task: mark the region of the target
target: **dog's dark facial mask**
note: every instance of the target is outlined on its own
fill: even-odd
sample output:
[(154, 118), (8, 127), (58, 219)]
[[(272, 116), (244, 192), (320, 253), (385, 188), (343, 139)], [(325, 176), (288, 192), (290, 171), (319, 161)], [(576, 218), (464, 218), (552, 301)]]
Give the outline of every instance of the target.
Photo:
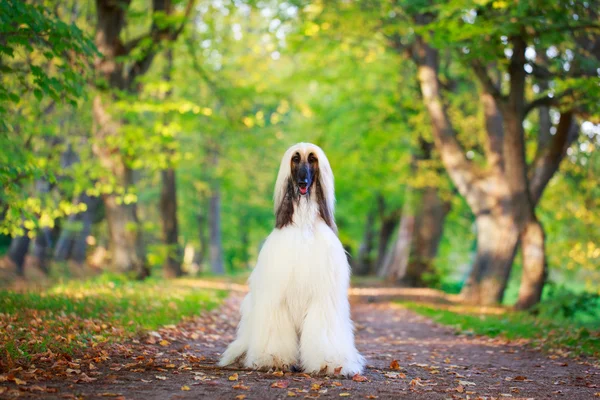
[(297, 193), (301, 196), (309, 195), (318, 170), (318, 161), (312, 152), (309, 154), (306, 160), (303, 161), (299, 153), (295, 153), (291, 161), (291, 176), (294, 182), (294, 185)]

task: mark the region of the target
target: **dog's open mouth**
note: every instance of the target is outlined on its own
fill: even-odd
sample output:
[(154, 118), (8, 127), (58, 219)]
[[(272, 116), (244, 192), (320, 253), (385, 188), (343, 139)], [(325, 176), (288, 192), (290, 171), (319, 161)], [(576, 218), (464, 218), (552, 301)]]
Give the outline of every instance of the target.
[(298, 184), (299, 190), (301, 195), (305, 195), (308, 191), (308, 187), (306, 183), (300, 183)]

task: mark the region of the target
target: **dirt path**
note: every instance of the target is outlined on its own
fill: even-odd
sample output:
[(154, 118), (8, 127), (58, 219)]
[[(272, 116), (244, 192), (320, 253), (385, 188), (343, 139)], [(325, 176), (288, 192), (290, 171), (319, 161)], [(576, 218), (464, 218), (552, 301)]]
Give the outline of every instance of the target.
[[(457, 335), (449, 328), (440, 326), (407, 310), (389, 303), (369, 303), (361, 301), (352, 306), (357, 329), (357, 346), (368, 361), (364, 383), (348, 379), (333, 379), (295, 374), (280, 376), (266, 373), (214, 367), (218, 357), (233, 337), (240, 299), (240, 294), (233, 294), (219, 310), (149, 335), (141, 341), (92, 350), (83, 358), (57, 363), (44, 374), (37, 370), (16, 372), (27, 384), (17, 385), (12, 381), (0, 382), (0, 398), (25, 397), (35, 398), (138, 399), (279, 399), (288, 397), (315, 398), (370, 398), (389, 399), (402, 397), (419, 399), (536, 398), (592, 399), (600, 394), (600, 368), (589, 363), (553, 357), (531, 350), (520, 344), (508, 344), (498, 340)], [(389, 368), (394, 359), (398, 361), (399, 369)]]

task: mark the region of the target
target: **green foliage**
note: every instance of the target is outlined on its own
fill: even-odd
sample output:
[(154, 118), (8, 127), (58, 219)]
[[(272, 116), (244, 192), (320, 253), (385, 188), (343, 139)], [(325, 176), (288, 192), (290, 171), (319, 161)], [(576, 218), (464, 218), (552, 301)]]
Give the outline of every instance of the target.
[(554, 318), (557, 316), (568, 319), (583, 319), (600, 320), (600, 294), (584, 291), (576, 292), (561, 285), (550, 283), (546, 285), (545, 300), (537, 306), (537, 309), (544, 318)]
[[(92, 57), (99, 55), (92, 41), (74, 24), (65, 23), (43, 5), (11, 0), (1, 0), (0, 5), (0, 33), (3, 38), (0, 48), (0, 65), (3, 77), (11, 77), (10, 81), (5, 81), (0, 87), (0, 116), (9, 113), (20, 101), (25, 92), (33, 93), (38, 101), (47, 96), (58, 102), (67, 101), (74, 105), (84, 95), (85, 75)], [(2, 119), (0, 129), (5, 130), (11, 127)]]
[(1, 0), (0, 5), (0, 67), (1, 71), (0, 104), (0, 185), (3, 189), (0, 195), (0, 232), (13, 235), (30, 231), (33, 235), (37, 226), (52, 227), (55, 219), (75, 211), (70, 204), (53, 198), (44, 190), (39, 190), (34, 186), (55, 185), (61, 176), (60, 153), (64, 122), (56, 124), (72, 110), (65, 110), (62, 104), (69, 103), (74, 106), (83, 98), (87, 90), (86, 81), (90, 64), (98, 54), (91, 40), (74, 24), (65, 22), (43, 5), (21, 1)]

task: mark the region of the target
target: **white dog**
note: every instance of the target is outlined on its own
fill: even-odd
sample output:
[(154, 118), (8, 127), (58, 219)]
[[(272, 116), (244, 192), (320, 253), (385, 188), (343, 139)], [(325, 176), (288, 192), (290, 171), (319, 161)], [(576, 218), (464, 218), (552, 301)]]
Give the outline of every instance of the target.
[(283, 156), (275, 187), (274, 197), (276, 220), (276, 227), (267, 239), (260, 252), (256, 266), (249, 279), (249, 292), (243, 301), (236, 340), (225, 351), (219, 364), (224, 367), (243, 357), (245, 367), (257, 369), (295, 369), (299, 360), (303, 372), (351, 375), (361, 372), (365, 361), (356, 349), (347, 293), (349, 285), (350, 270), (344, 249), (337, 236), (337, 228), (334, 221), (334, 180), (330, 165), (323, 151), (314, 144), (300, 143), (289, 148)]

